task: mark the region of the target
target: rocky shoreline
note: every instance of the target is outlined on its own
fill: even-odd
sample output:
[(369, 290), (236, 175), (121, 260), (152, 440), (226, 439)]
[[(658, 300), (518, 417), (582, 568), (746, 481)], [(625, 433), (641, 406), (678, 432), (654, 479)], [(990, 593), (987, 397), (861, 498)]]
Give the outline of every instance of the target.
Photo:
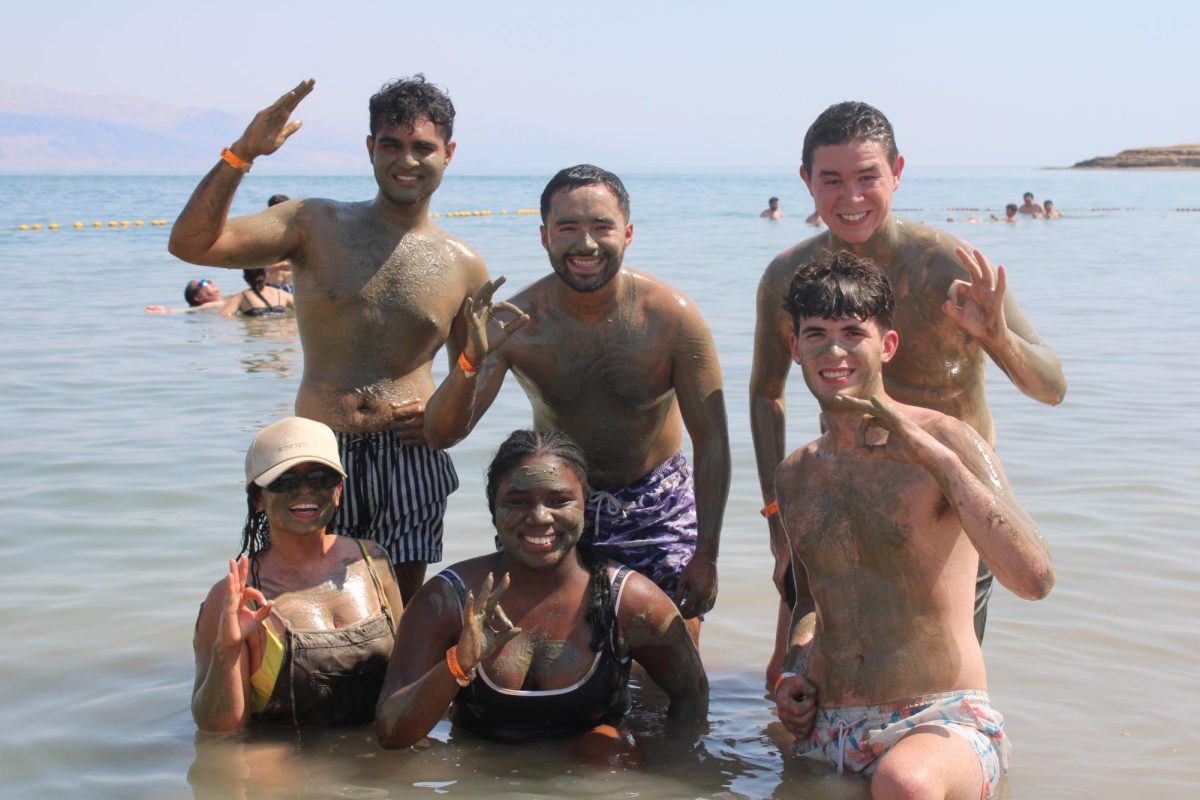
[(1148, 168), (1179, 169), (1200, 168), (1200, 144), (1193, 144), (1125, 150), (1114, 156), (1102, 156), (1075, 163), (1072, 168)]

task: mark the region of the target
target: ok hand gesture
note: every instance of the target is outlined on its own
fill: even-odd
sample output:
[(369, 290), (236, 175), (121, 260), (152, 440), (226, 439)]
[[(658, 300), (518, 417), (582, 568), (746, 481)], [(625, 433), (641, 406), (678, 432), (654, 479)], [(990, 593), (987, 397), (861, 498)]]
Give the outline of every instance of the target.
[[(218, 647), (228, 652), (240, 649), (271, 612), (273, 601), (269, 601), (258, 589), (247, 585), (248, 568), (248, 558), (244, 555), (236, 561), (229, 559), (229, 571), (226, 577), (226, 602), (219, 624), (216, 641)], [(251, 601), (258, 605), (257, 610), (250, 608)]]
[(885, 458), (901, 463), (908, 463), (929, 468), (942, 446), (938, 441), (889, 401), (875, 395), (868, 400), (840, 395), (833, 400), (838, 406), (854, 409), (864, 413), (857, 432), (857, 444), (858, 452), (869, 457)]
[[(504, 301), (493, 303), (492, 298), (496, 290), (505, 283), (506, 278), (502, 276), (493, 281), (487, 281), (472, 295), (465, 297), (460, 310), (460, 316), (464, 323), (468, 334), (463, 354), (469, 362), (477, 368), (490, 353), (500, 348), (509, 336), (525, 324), (529, 318), (527, 314), (511, 303)], [(495, 315), (501, 310), (511, 312), (516, 317), (504, 322)], [(489, 337), (487, 328), (489, 320), (494, 322), (499, 331)]]
[(1008, 330), (1003, 307), (1006, 290), (1005, 267), (994, 268), (985, 256), (977, 249), (970, 255), (962, 248), (956, 248), (956, 255), (969, 274), (969, 281), (955, 279), (949, 288), (943, 309), (965, 332), (986, 344), (999, 342)]

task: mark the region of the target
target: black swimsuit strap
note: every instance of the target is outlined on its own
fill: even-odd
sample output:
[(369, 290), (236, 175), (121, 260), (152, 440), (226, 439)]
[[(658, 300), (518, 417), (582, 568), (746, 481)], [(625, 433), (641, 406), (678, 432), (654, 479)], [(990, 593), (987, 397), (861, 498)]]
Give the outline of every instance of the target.
[(268, 302), (258, 289), (252, 287), (251, 290), (263, 303), (265, 307), (269, 309), (272, 308), (272, 304)]

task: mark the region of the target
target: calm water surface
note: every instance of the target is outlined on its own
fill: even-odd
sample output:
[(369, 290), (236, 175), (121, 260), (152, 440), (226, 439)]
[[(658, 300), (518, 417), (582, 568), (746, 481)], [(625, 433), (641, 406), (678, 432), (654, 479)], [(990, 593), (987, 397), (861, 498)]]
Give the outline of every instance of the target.
[[(748, 176), (628, 176), (636, 233), (626, 260), (677, 285), (697, 301), (714, 330), (726, 378), (735, 474), (723, 532), (720, 602), (705, 625), (702, 652), (712, 680), (710, 726), (690, 737), (665, 736), (657, 714), (639, 709), (631, 720), (646, 749), (642, 768), (587, 767), (556, 745), (498, 747), (435, 728), (428, 745), (395, 754), (378, 749), (369, 729), (241, 738), (197, 737), (188, 709), (193, 670), (191, 636), (197, 605), (235, 551), (245, 508), (240, 478), (245, 449), (254, 430), (290, 412), (302, 362), (293, 320), (226, 320), (204, 315), (148, 316), (145, 303), (181, 304), (185, 280), (207, 275), (236, 292), (241, 275), (179, 264), (166, 253), (167, 227), (91, 230), (92, 220), (175, 218), (196, 178), (0, 177), (0, 364), (1, 498), (8, 523), (0, 534), (0, 777), (0, 795), (15, 797), (458, 797), (861, 798), (866, 784), (781, 759), (782, 737), (761, 690), (776, 608), (749, 435), (747, 399), (756, 284), (772, 255), (813, 232), (801, 223), (812, 204), (793, 173)], [(895, 204), (905, 215), (931, 223), (999, 210), (1026, 190), (1054, 198), (1062, 220), (947, 225), (1010, 269), (1009, 283), (1028, 315), (1064, 361), (1071, 388), (1061, 407), (1044, 407), (1020, 395), (994, 370), (989, 385), (1002, 457), (1015, 487), (1051, 542), (1060, 580), (1048, 600), (1031, 605), (999, 589), (993, 600), (985, 649), (992, 694), (1016, 747), (1009, 788), (1017, 798), (1181, 798), (1194, 796), (1200, 777), (1200, 644), (1197, 522), (1200, 469), (1200, 327), (1196, 315), (1200, 215), (1175, 209), (1200, 206), (1200, 174), (943, 169), (909, 169)], [(515, 291), (549, 268), (537, 239), (537, 217), (497, 213), (534, 206), (546, 177), (450, 177), (437, 196), (436, 211), (492, 209), (492, 218), (442, 219), (442, 225), (474, 246)], [(452, 453), (463, 481), (447, 520), (447, 562), (481, 553), (492, 543), (482, 490), (482, 468), (505, 433), (530, 422), (527, 401), (511, 381), (481, 426)], [(371, 178), (272, 177), (265, 169), (246, 180), (234, 211), (255, 211), (271, 193), (355, 199), (371, 196)], [(816, 435), (815, 405), (795, 374), (789, 388), (789, 448)], [(790, 217), (774, 224), (754, 217), (775, 194)], [(51, 222), (66, 229), (18, 232), (17, 225)]]

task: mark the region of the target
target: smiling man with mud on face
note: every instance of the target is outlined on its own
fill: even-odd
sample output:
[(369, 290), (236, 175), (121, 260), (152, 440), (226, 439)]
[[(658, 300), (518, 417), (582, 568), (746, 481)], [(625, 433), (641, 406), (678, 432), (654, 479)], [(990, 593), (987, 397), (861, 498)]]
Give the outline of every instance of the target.
[[(467, 434), (493, 401), (508, 371), (513, 372), (532, 403), (535, 427), (559, 429), (580, 444), (587, 458), (592, 491), (583, 542), (644, 574), (675, 599), (695, 638), (699, 632), (698, 617), (711, 609), (716, 600), (719, 536), (730, 479), (730, 454), (721, 373), (710, 331), (691, 299), (646, 273), (623, 267), (623, 255), (633, 236), (627, 191), (616, 175), (591, 165), (580, 165), (559, 171), (543, 190), (541, 239), (554, 271), (511, 298), (531, 319), (484, 364), (477, 386), (454, 395), (447, 384), (429, 401), (425, 434), (434, 447), (447, 447)], [(695, 480), (681, 450), (685, 426), (694, 446)]]
[[(423, 434), (424, 404), (434, 391), (431, 361), (445, 343), (452, 365), (465, 347), (474, 315), (488, 316), (493, 285), (480, 256), (430, 221), (429, 204), (454, 153), (454, 106), (445, 94), (421, 75), (387, 84), (370, 101), (370, 132), (365, 141), (379, 191), (372, 200), (357, 202), (310, 199), (285, 201), (254, 215), (229, 219), (228, 212), (236, 190), (254, 159), (274, 153), (302, 124), (288, 118), (315, 85), (309, 78), (258, 114), (196, 189), (172, 230), (169, 248), (173, 255), (191, 263), (232, 268), (268, 266), (287, 259), (293, 266), (296, 311), (304, 356), (304, 371), (295, 406), (297, 415), (326, 423), (335, 431), (347, 476), (345, 498), (333, 532), (378, 541), (392, 558), (405, 603), (422, 583), (426, 562), (441, 560), (443, 518), (448, 494), (459, 486), (449, 455), (426, 447)], [(487, 353), (470, 354), (477, 364)]]

